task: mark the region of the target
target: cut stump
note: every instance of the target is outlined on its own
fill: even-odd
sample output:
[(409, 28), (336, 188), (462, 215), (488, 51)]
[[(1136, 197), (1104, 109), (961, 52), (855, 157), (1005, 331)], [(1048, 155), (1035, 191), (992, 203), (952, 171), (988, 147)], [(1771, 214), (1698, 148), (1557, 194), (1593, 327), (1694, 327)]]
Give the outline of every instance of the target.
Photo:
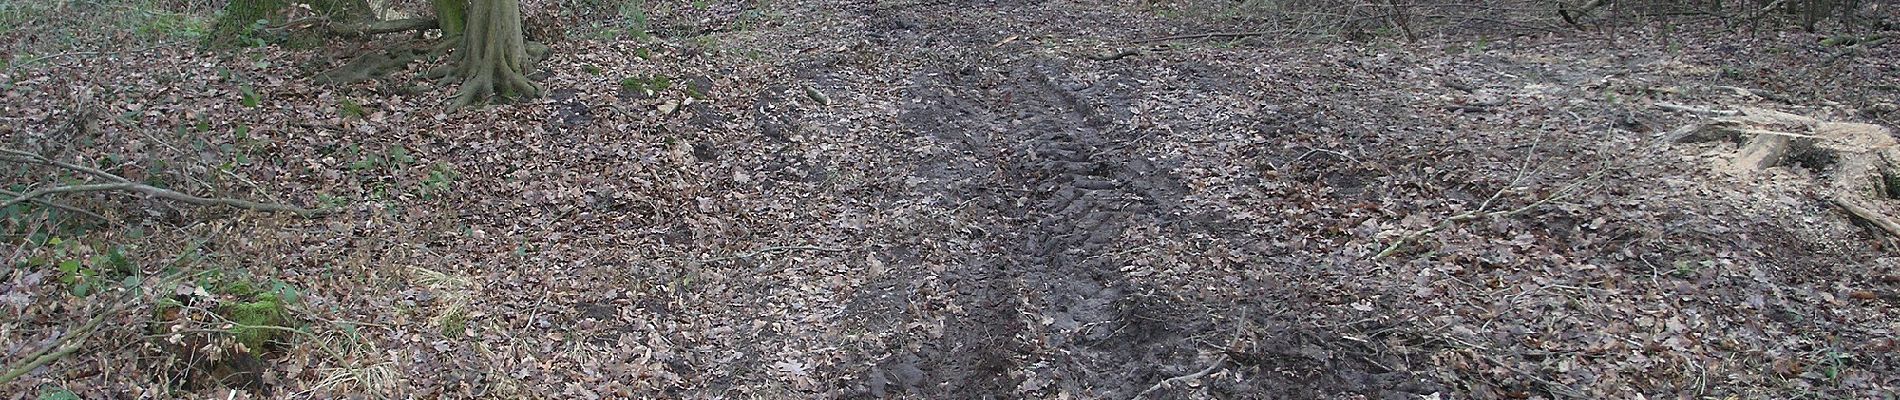
[(1701, 114), (1719, 116), (1666, 133), (1661, 138), (1667, 142), (1686, 143), (1727, 141), (1741, 144), (1733, 156), (1714, 166), (1718, 171), (1737, 176), (1747, 177), (1772, 168), (1795, 167), (1811, 169), (1823, 181), (1820, 196), (1848, 214), (1900, 239), (1900, 224), (1893, 219), (1891, 200), (1900, 198), (1900, 144), (1895, 138), (1892, 129), (1879, 125), (1825, 121), (1780, 111), (1743, 107)]

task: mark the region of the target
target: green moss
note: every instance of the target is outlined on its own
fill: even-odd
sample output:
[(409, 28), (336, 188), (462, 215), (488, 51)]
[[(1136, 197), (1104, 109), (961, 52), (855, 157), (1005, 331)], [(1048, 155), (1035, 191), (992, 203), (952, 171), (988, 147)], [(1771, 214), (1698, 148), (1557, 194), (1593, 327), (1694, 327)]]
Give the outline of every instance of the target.
[(260, 292), (254, 294), (248, 301), (236, 302), (221, 307), (221, 313), (238, 325), (231, 329), (237, 341), (251, 352), (261, 352), (268, 343), (277, 341), (288, 332), (282, 329), (289, 326), (289, 313), (276, 293)]
[(467, 313), (457, 310), (442, 316), (441, 321), (441, 327), (443, 336), (449, 338), (457, 338), (461, 337), (466, 333), (467, 325)]
[[(206, 45), (214, 47), (257, 46), (285, 41), (286, 38), (263, 37), (267, 33), (260, 30), (262, 26), (285, 23), (285, 8), (295, 4), (307, 5), (312, 11), (333, 21), (354, 21), (368, 18), (371, 14), (366, 0), (232, 0), (221, 10), (206, 41)], [(312, 44), (314, 39), (292, 35), (297, 43), (303, 45)]]
[(283, 0), (233, 0), (226, 5), (213, 25), (211, 34), (207, 40), (207, 45), (218, 47), (226, 47), (252, 44), (245, 41), (258, 33), (256, 29), (262, 24), (266, 24), (279, 15), (281, 10), (289, 4)]

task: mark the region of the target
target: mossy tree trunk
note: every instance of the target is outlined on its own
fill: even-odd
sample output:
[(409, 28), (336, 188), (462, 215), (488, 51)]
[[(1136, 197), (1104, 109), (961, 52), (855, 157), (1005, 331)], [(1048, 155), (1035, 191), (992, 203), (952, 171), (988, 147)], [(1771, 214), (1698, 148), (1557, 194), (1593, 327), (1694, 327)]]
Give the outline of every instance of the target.
[(464, 33), (466, 11), (468, 6), (468, 0), (431, 0), (436, 13), (439, 27), (442, 32), (444, 38), (456, 38)]
[(524, 72), (530, 62), (529, 48), (523, 34), (519, 0), (469, 0), (460, 46), (457, 50), (456, 76), (463, 79), (462, 86), (452, 104), (458, 108), (481, 103), (492, 97), (511, 98), (524, 98), (536, 96), (539, 90), (526, 76)]

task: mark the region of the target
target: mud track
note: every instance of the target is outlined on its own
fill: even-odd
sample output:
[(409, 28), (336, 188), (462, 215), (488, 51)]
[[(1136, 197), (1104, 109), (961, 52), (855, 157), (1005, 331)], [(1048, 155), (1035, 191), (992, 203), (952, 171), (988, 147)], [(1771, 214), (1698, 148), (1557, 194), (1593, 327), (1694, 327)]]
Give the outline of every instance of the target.
[[(990, 70), (972, 68), (951, 72), (932, 72), (916, 77), (912, 95), (918, 105), (903, 116), (910, 128), (946, 143), (953, 149), (995, 162), (988, 188), (968, 199), (999, 219), (998, 232), (984, 233), (994, 254), (977, 260), (950, 277), (962, 303), (973, 307), (967, 315), (949, 321), (943, 344), (924, 354), (924, 371), (935, 378), (964, 384), (945, 391), (975, 398), (1011, 393), (1025, 382), (1011, 373), (1032, 365), (1072, 365), (1084, 371), (1115, 367), (1111, 353), (1144, 352), (1139, 347), (1164, 347), (1153, 339), (1168, 328), (1138, 314), (1147, 311), (1136, 305), (1115, 256), (1107, 246), (1133, 224), (1158, 222), (1179, 199), (1181, 190), (1152, 163), (1112, 147), (1132, 137), (1109, 129), (1105, 117), (1050, 77), (1064, 73), (1058, 61), (1037, 60)], [(1151, 354), (1158, 363), (1170, 358), (1191, 360), (1192, 354)], [(1077, 379), (1066, 383), (1096, 386), (1111, 383)], [(1040, 356), (1064, 354), (1054, 360)]]
[[(1149, 137), (1111, 122), (1126, 109), (1130, 95), (1113, 85), (1071, 82), (1072, 60), (1036, 58), (987, 67), (965, 65), (920, 71), (911, 78), (900, 120), (903, 128), (948, 148), (948, 155), (919, 161), (913, 177), (924, 182), (919, 188), (975, 226), (958, 237), (980, 243), (976, 251), (962, 255), (936, 279), (951, 295), (939, 335), (918, 339), (880, 357), (868, 374), (867, 397), (887, 397), (902, 393), (929, 398), (1012, 398), (1070, 393), (1092, 398), (1130, 397), (1156, 382), (1207, 367), (1221, 353), (1236, 369), (1268, 371), (1267, 378), (1223, 386), (1216, 391), (1240, 398), (1324, 396), (1337, 393), (1406, 393), (1388, 390), (1417, 380), (1314, 349), (1342, 348), (1335, 336), (1287, 323), (1302, 311), (1297, 294), (1279, 293), (1242, 304), (1194, 304), (1179, 294), (1192, 288), (1148, 287), (1124, 275), (1125, 232), (1133, 228), (1156, 229), (1179, 236), (1216, 233), (1206, 217), (1186, 215), (1181, 202), (1187, 190), (1172, 174), (1166, 160), (1138, 152), (1132, 144)], [(1238, 334), (1236, 323), (1212, 324), (1209, 313), (1248, 314), (1248, 335), (1265, 335), (1257, 345), (1222, 350), (1218, 345)], [(862, 294), (860, 299), (911, 297), (894, 290), (931, 279), (920, 273), (891, 278), (888, 292)], [(903, 315), (869, 312), (857, 318), (931, 321), (911, 304)]]

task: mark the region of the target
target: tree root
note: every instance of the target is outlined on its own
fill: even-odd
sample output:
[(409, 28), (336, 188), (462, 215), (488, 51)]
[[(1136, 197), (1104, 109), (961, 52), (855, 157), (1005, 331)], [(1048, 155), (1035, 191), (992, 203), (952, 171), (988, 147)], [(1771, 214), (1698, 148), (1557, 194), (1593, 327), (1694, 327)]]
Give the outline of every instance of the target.
[(459, 109), (483, 103), (494, 97), (509, 98), (524, 98), (537, 96), (540, 89), (528, 80), (524, 71), (533, 60), (530, 56), (530, 48), (522, 33), (519, 0), (479, 0), (470, 3), (465, 30), (458, 53), (456, 76), (463, 79), (462, 88), (451, 101), (451, 107)]
[(406, 19), (368, 21), (353, 23), (335, 24), (328, 26), (332, 33), (344, 35), (371, 35), (433, 29), (437, 29), (438, 21), (433, 19), (408, 18)]
[(1145, 398), (1154, 392), (1158, 391), (1175, 384), (1202, 378), (1212, 373), (1225, 365), (1228, 360), (1228, 356), (1224, 354), (1211, 365), (1197, 372), (1191, 374), (1169, 378), (1163, 380), (1150, 387), (1131, 398), (1137, 400)]

